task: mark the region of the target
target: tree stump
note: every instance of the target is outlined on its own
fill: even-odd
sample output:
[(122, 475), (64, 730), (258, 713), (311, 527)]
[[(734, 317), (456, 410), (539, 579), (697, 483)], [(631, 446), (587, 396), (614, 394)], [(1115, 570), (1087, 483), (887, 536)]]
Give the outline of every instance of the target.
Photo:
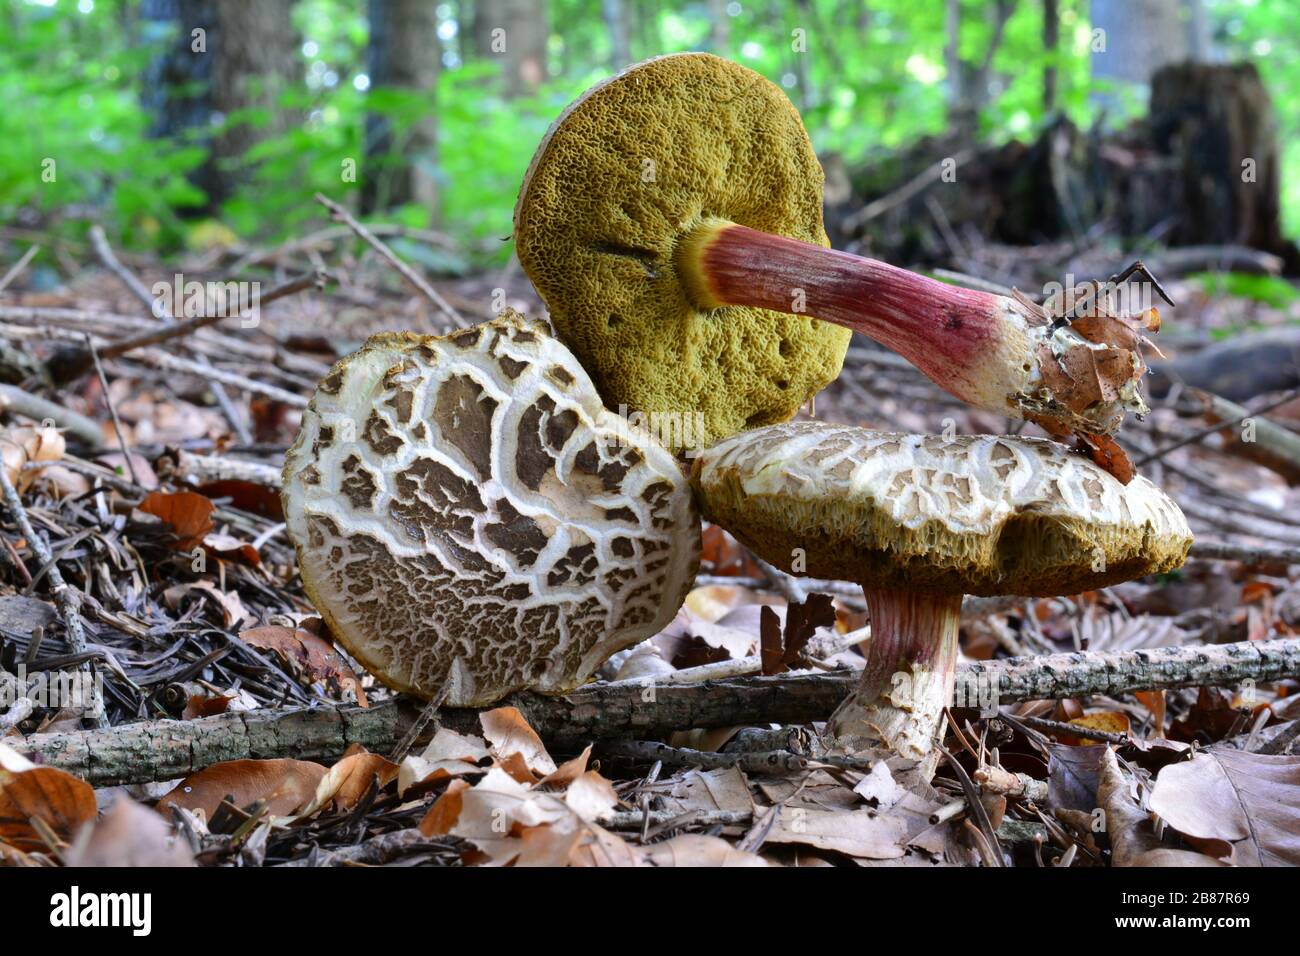
[(1270, 99), (1253, 63), (1213, 64), (1186, 62), (1163, 67), (1152, 77), (1149, 124), (1152, 143), (1158, 153), (1174, 158), (1181, 196), (1175, 213), (1178, 219), (1169, 237), (1172, 244), (1240, 244), (1275, 253), (1284, 259), (1288, 273), (1300, 270), (1300, 251), (1282, 236), (1280, 218), (1280, 154), (1276, 120)]

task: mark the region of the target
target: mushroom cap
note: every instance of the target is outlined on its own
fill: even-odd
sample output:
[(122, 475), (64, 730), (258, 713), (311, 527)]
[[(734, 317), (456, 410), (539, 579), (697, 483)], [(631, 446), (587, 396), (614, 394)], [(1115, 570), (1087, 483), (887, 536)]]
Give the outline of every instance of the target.
[(518, 257), (546, 304), (557, 332), (589, 371), (609, 408), (698, 416), (674, 425), (662, 440), (675, 451), (705, 447), (740, 430), (789, 419), (840, 371), (852, 331), (807, 317), (745, 307), (695, 308), (674, 261), (681, 238), (703, 221), (718, 218), (800, 240), (829, 246), (822, 223), (822, 171), (797, 111), (779, 87), (745, 67), (708, 54), (686, 53), (646, 60), (588, 91), (560, 116), (541, 143), (525, 177), (514, 214)]
[(670, 453), (607, 411), (577, 359), (541, 325), (509, 311), (492, 321), (442, 337), (397, 333), (378, 335), (336, 365), (317, 387), (285, 464), (282, 497), (306, 592), (341, 643), (388, 686), (429, 698), (450, 682), (449, 705), (479, 706), (524, 687), (557, 694), (581, 685), (610, 654), (656, 633), (675, 616), (699, 568), (700, 522), (686, 478)]
[(796, 549), (803, 549), (809, 576), (852, 580), (871, 588), (987, 595), (1054, 596), (1079, 592), (1182, 566), (1193, 537), (1179, 506), (1146, 479), (1137, 476), (1127, 487), (1096, 465), (1057, 443), (1042, 439), (972, 435), (951, 437), (886, 433), (820, 422), (800, 421), (761, 429), (725, 440), (696, 459), (691, 477), (704, 513), (775, 566), (790, 569)]

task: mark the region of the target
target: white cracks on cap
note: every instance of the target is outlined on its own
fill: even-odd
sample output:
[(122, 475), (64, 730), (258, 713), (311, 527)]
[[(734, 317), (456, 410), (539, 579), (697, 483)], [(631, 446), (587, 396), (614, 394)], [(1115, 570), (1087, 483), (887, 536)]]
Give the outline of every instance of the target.
[(509, 311), (489, 322), (440, 337), (398, 333), (375, 336), (323, 378), (305, 413), (298, 438), (286, 457), (283, 498), (288, 531), (296, 546), (304, 588), (340, 643), (389, 686), (429, 698), (449, 683), (448, 706), (482, 706), (524, 687), (557, 694), (581, 685), (610, 654), (653, 635), (671, 620), (695, 577), (700, 551), (699, 519), (686, 481), (670, 452), (606, 411), (590, 379), (572, 354), (541, 325)]

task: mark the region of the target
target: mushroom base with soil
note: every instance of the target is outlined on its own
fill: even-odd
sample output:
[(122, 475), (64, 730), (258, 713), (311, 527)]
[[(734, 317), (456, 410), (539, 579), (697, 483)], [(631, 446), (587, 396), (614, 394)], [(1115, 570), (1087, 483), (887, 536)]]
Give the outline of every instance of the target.
[(857, 688), (837, 709), (828, 724), (828, 734), (851, 749), (855, 740), (879, 741), (898, 754), (925, 764), (935, 760), (934, 746), (946, 706), (951, 704), (955, 683), (962, 595), (928, 595), (864, 587), (872, 630), (864, 669)]

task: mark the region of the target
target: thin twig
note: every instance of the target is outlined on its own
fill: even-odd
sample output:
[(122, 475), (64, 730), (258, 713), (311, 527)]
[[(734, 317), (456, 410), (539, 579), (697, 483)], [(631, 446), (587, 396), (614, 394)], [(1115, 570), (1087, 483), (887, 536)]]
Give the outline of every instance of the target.
[(1136, 468), (1161, 458), (1173, 451), (1190, 444), (1196, 443), (1218, 432), (1235, 427), (1250, 418), (1258, 416), (1300, 397), (1300, 389), (1293, 389), (1276, 399), (1257, 409), (1250, 410), (1230, 420), (1223, 421), (1194, 432), (1166, 446), (1141, 457), (1134, 464)]
[[(102, 227), (97, 224), (91, 228), (91, 239), (99, 258), (148, 309), (153, 317), (170, 325), (175, 323), (174, 317), (168, 314), (159, 298), (155, 296), (117, 259), (108, 243)], [(232, 400), (220, 381), (210, 381), (209, 386), (218, 405), (242, 444), (252, 444), (252, 436)], [(196, 362), (201, 366), (211, 371), (211, 364), (200, 356)]]
[(104, 394), (105, 403), (108, 407), (121, 453), (133, 483), (138, 485), (139, 481), (132, 458), (127, 446), (123, 429), (117, 412), (110, 394), (109, 384), (91, 335), (86, 334), (86, 346), (92, 359), (96, 372)]
[(1191, 546), (1190, 557), (1209, 560), (1231, 560), (1254, 564), (1277, 564), (1300, 565), (1300, 548), (1235, 545), (1227, 542), (1197, 541)]
[[(101, 350), (101, 357), (107, 359), (119, 357), (138, 348), (156, 345), (177, 338), (185, 336), (229, 318), (243, 317), (247, 310), (240, 310), (239, 315), (219, 314), (204, 315), (166, 326), (162, 328), (115, 341)], [(326, 279), (324, 273), (316, 272), (297, 277), (271, 290), (259, 299), (259, 306), (268, 304), (278, 299), (314, 286), (321, 287)]]
[(448, 303), (446, 299), (413, 269), (396, 255), (390, 248), (358, 221), (341, 205), (318, 192), (315, 196), (315, 200), (330, 210), (333, 218), (347, 225), (362, 239), (370, 245), (422, 294), (440, 310), (444, 316), (459, 326), (465, 324), (464, 318)]
[(0, 292), (3, 292), (8, 286), (23, 270), (41, 249), (40, 245), (32, 245), (23, 255), (5, 274), (0, 280)]

